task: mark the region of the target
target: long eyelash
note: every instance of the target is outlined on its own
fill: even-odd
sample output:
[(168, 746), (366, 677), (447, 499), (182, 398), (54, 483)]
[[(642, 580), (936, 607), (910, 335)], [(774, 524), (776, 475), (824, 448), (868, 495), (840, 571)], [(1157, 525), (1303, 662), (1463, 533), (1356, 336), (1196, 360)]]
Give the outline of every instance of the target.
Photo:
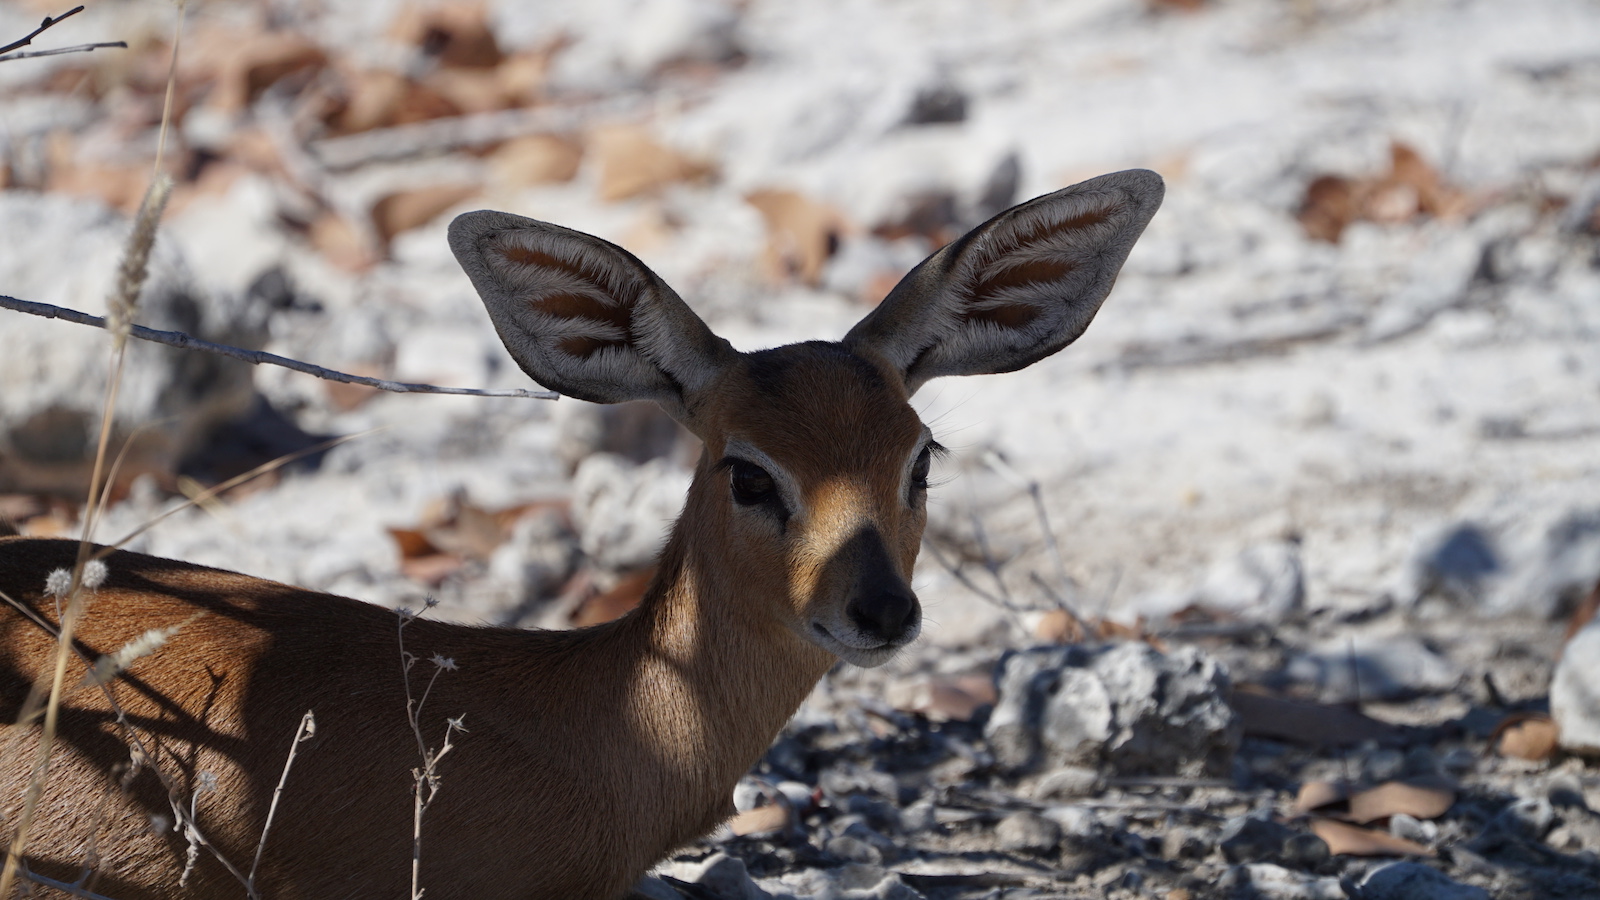
[(732, 456), (724, 456), (721, 460), (714, 464), (711, 470), (712, 473), (719, 471), (731, 469), (734, 464), (741, 461), (740, 459)]
[(944, 459), (950, 455), (950, 450), (935, 440), (930, 439), (926, 446), (933, 458)]

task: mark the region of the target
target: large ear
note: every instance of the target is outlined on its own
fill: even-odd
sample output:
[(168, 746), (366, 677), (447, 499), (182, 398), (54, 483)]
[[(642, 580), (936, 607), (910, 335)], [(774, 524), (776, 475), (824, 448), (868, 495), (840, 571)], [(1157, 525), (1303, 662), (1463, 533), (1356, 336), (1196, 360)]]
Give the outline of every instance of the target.
[(901, 371), (910, 393), (935, 376), (1013, 372), (1061, 349), (1081, 335), (1108, 294), (1131, 248), (1163, 200), (1164, 186), (1159, 174), (1145, 170), (1130, 170), (1097, 177), (1005, 211), (928, 258), (902, 280), (879, 305), (850, 331), (843, 342), (852, 349), (876, 352)]
[(524, 371), (544, 386), (580, 399), (604, 403), (641, 399), (654, 400), (676, 418), (688, 425), (696, 397), (736, 353), (728, 343), (715, 335), (662, 279), (626, 250), (595, 237), (550, 224), (500, 212), (478, 211), (459, 215), (448, 228), (451, 248), (481, 297), (506, 348)]

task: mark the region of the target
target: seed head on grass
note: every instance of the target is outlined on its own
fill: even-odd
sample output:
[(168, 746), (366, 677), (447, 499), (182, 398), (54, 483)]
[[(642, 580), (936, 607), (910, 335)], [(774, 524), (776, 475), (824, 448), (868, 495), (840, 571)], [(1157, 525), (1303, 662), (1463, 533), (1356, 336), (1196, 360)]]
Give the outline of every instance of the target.
[(72, 574), (70, 570), (63, 568), (57, 568), (50, 572), (46, 579), (45, 586), (46, 595), (58, 599), (65, 599), (71, 591), (72, 581)]
[(96, 590), (104, 584), (109, 573), (106, 563), (99, 559), (90, 559), (83, 565), (82, 580), (83, 587), (88, 590)]
[(115, 290), (108, 305), (108, 322), (118, 350), (126, 343), (148, 273), (149, 258), (154, 246), (160, 220), (173, 186), (172, 178), (164, 173), (154, 179), (141, 204), (119, 267)]
[(112, 653), (101, 656), (80, 682), (80, 687), (96, 683), (107, 684), (136, 661), (152, 654), (161, 649), (169, 639), (180, 631), (182, 626), (178, 625), (167, 628), (150, 628)]

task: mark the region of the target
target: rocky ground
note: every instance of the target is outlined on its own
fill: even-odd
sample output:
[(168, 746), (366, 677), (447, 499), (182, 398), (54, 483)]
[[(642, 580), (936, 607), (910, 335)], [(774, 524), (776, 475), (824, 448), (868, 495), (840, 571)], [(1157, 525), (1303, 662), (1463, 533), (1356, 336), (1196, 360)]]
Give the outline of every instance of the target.
[[(458, 386), (524, 387), (443, 240), (451, 214), (488, 206), (591, 231), (635, 251), (740, 349), (842, 335), (918, 259), (998, 208), (1105, 171), (1144, 165), (1167, 177), (1168, 198), (1089, 333), (1061, 355), (1016, 374), (934, 382), (915, 401), (952, 456), (940, 464), (916, 587), (929, 610), (925, 641), (885, 668), (831, 673), (741, 789), (731, 830), (672, 860), (641, 890), (659, 897), (1600, 897), (1600, 723), (1600, 626), (1581, 631), (1600, 556), (1600, 8), (1578, 0), (1062, 0), (783, 3), (674, 0), (427, 5), (228, 1), (188, 7), (166, 160), (179, 176), (140, 320), (347, 371)], [(194, 491), (291, 452), (304, 458), (138, 536), (132, 547), (400, 606), (440, 599), (434, 615), (561, 628), (616, 616), (636, 599), (697, 448), (652, 410), (530, 400), (381, 394), (159, 348), (133, 354), (117, 420), (132, 443), (101, 538), (119, 538)], [(39, 37), (36, 48), (126, 39), (122, 49), (0, 64), (0, 294), (100, 313), (157, 148), (175, 11), (170, 3), (96, 4)], [(105, 382), (101, 334), (0, 310), (0, 514), (30, 533), (72, 533)], [(0, 6), (0, 43), (65, 10), (29, 1)]]

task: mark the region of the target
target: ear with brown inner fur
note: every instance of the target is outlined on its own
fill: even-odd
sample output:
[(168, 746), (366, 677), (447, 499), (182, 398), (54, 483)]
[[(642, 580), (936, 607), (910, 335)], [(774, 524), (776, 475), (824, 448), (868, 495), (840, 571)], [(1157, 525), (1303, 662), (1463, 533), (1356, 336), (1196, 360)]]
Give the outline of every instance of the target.
[(479, 211), (460, 215), (448, 228), (451, 248), (482, 299), (505, 346), (524, 371), (541, 384), (572, 397), (604, 403), (650, 398), (689, 427), (695, 398), (737, 353), (702, 322), (663, 280), (630, 253), (602, 239), (543, 222), (499, 212)]
[(1058, 351), (1081, 335), (1110, 291), (1130, 250), (1161, 203), (1165, 188), (1159, 174), (1145, 170), (1130, 170), (1101, 176), (1007, 210), (928, 258), (897, 285), (879, 306), (852, 329), (843, 342), (854, 350), (878, 354), (902, 373), (909, 393), (933, 377), (1005, 372), (1019, 369)]

